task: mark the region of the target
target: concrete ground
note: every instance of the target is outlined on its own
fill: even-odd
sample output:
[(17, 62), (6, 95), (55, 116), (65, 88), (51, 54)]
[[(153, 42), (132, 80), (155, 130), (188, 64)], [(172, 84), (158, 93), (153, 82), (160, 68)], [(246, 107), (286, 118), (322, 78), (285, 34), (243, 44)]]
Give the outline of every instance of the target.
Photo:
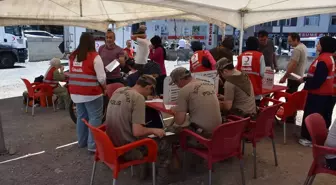
[[(11, 150), (12, 155), (0, 155), (0, 185), (84, 185), (89, 184), (93, 158), (85, 149), (80, 149), (75, 145), (76, 137), (75, 125), (70, 118), (68, 112), (64, 111), (53, 112), (52, 108), (36, 108), (35, 118), (28, 114), (24, 112), (21, 95), (25, 88), (19, 77), (23, 77), (32, 80), (39, 75), (43, 75), (48, 66), (48, 62), (38, 62), (20, 65), (12, 69), (0, 69), (0, 109), (6, 144)], [(276, 125), (276, 144), (279, 163), (278, 167), (274, 166), (271, 142), (267, 138), (257, 145), (258, 179), (253, 179), (253, 160), (251, 145), (247, 143), (245, 157), (245, 172), (247, 185), (303, 185), (312, 160), (311, 148), (303, 147), (297, 144), (295, 134), (297, 130), (293, 124), (288, 126), (288, 145), (282, 145), (282, 125)], [(230, 159), (215, 165), (213, 175), (213, 185), (228, 185), (241, 184), (238, 159)], [(184, 184), (188, 185), (201, 184), (207, 184), (207, 171), (203, 165), (199, 165), (194, 169), (189, 169), (184, 181), (180, 180), (172, 185)], [(97, 170), (95, 184), (112, 184), (111, 171), (105, 166), (99, 163)], [(118, 184), (128, 185), (133, 184), (150, 184), (150, 180), (144, 181), (139, 181), (131, 177), (129, 168), (121, 173)], [(318, 175), (313, 185), (331, 185), (336, 184), (336, 178), (328, 175)], [(167, 67), (169, 72), (175, 67), (173, 63)], [(277, 82), (282, 75), (277, 75)]]

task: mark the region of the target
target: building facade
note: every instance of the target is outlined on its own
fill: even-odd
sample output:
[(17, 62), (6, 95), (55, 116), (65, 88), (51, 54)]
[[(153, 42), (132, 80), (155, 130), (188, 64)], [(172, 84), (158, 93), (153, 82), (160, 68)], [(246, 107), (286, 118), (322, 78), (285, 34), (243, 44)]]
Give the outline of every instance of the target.
[(275, 21), (269, 22), (254, 26), (253, 28), (250, 28), (250, 30), (253, 29), (255, 33), (261, 30), (267, 30), (271, 35), (279, 35), (281, 31), (281, 26), (283, 35), (284, 36), (291, 32), (295, 32), (299, 33), (301, 37), (318, 37), (324, 35), (336, 36), (336, 13), (332, 14), (322, 14), (300, 17), (294, 18)]

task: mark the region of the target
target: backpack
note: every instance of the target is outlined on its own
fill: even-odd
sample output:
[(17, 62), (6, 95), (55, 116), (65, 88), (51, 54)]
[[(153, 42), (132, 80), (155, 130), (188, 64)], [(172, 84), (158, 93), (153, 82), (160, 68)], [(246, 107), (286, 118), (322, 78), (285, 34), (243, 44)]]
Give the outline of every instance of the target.
[(41, 83), (43, 83), (44, 76), (42, 75), (39, 76), (34, 79), (34, 82)]

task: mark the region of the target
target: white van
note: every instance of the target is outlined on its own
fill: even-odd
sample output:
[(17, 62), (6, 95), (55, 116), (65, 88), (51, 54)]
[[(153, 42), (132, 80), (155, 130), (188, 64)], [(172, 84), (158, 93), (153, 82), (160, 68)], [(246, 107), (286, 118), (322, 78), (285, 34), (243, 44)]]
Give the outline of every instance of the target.
[(316, 45), (317, 45), (319, 41), (319, 37), (311, 37), (307, 38), (303, 38), (299, 39), (301, 40), (301, 44), (302, 42), (307, 48), (308, 56), (312, 57), (316, 57)]

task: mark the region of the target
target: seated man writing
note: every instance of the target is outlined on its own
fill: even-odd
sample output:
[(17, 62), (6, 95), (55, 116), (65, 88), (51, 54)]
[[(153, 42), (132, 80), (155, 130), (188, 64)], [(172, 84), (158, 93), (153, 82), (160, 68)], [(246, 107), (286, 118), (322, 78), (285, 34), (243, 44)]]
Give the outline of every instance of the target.
[[(125, 145), (138, 140), (149, 135), (153, 134), (158, 137), (162, 138), (165, 134), (165, 131), (163, 129), (151, 128), (146, 128), (145, 115), (145, 98), (152, 93), (155, 88), (156, 80), (152, 76), (148, 75), (142, 75), (137, 81), (136, 85), (132, 87), (125, 87), (117, 89), (113, 94), (109, 102), (107, 110), (106, 123), (107, 130), (106, 131), (107, 134), (112, 141), (115, 146), (118, 147)], [(146, 154), (146, 148), (139, 148), (129, 152), (122, 156), (124, 160), (129, 161), (143, 158)], [(147, 170), (143, 169), (138, 169), (141, 171), (140, 178), (145, 178)]]
[(249, 79), (248, 75), (239, 71), (234, 68), (233, 62), (226, 58), (223, 58), (218, 61), (216, 65), (217, 71), (220, 76), (225, 79), (224, 88), (225, 89), (224, 96), (219, 94), (218, 98), (220, 101), (220, 106), (221, 110), (225, 115), (229, 113), (229, 114), (233, 114), (242, 117), (252, 116), (252, 117), (256, 115), (256, 105), (255, 100), (252, 83)]
[(170, 76), (172, 80), (170, 84), (176, 84), (180, 89), (178, 96), (177, 102), (177, 106), (173, 107), (172, 110), (174, 114), (175, 122), (178, 125), (182, 125), (185, 121), (187, 112), (189, 113), (190, 129), (205, 137), (210, 137), (213, 131), (216, 127), (222, 123), (219, 104), (214, 87), (212, 84), (200, 81), (192, 77), (190, 71), (182, 67), (178, 67), (171, 72)]

